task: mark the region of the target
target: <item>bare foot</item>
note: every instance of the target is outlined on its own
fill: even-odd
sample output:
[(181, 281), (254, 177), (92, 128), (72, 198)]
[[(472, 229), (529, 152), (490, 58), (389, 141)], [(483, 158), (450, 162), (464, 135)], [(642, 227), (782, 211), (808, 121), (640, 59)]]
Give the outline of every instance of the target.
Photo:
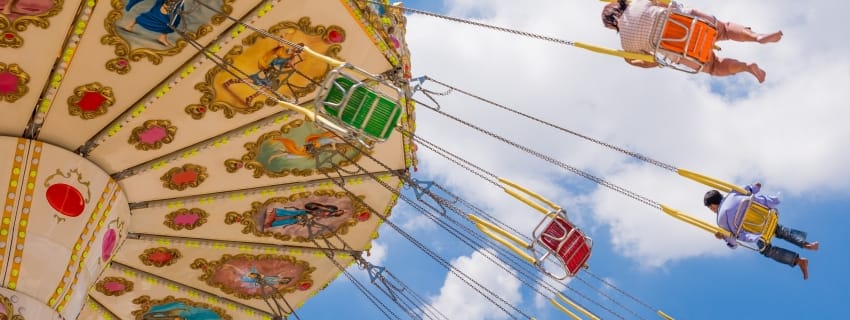
[(761, 35), (757, 37), (756, 41), (762, 44), (768, 43), (772, 43), (777, 42), (781, 39), (783, 35), (782, 31), (778, 31), (773, 33)]
[(759, 83), (763, 83), (765, 81), (766, 73), (765, 71), (760, 68), (757, 64), (754, 63), (752, 64), (747, 65), (747, 72), (751, 73), (757, 79)]
[(815, 242), (807, 243), (803, 246), (806, 249), (815, 251), (819, 249), (819, 244), (816, 240)]
[(167, 37), (165, 34), (161, 34), (158, 38), (157, 40), (162, 44), (167, 47), (170, 47), (171, 45), (168, 41)]
[(802, 271), (804, 280), (808, 280), (808, 260), (805, 258), (798, 258), (797, 263), (801, 270)]
[(131, 23), (131, 24), (123, 26), (121, 26), (121, 28), (128, 32), (131, 32), (132, 34), (135, 24), (136, 23)]

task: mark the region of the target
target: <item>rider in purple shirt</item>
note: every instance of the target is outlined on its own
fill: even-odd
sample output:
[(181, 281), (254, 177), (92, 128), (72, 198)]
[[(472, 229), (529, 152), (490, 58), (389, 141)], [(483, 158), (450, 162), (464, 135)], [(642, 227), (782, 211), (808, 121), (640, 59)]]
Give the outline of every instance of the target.
[[(704, 197), (704, 205), (717, 214), (717, 224), (721, 228), (734, 234), (726, 238), (720, 233), (715, 234), (716, 238), (725, 240), (728, 247), (735, 249), (738, 245), (738, 241), (750, 243), (756, 243), (761, 253), (765, 256), (792, 267), (799, 266), (803, 274), (804, 280), (808, 278), (808, 260), (799, 256), (796, 252), (764, 243), (760, 238), (761, 234), (754, 234), (740, 231), (736, 239), (734, 232), (741, 223), (744, 215), (736, 216), (737, 211), (742, 202), (751, 200), (773, 210), (780, 202), (778, 196), (757, 195), (762, 185), (757, 182), (744, 188), (752, 195), (744, 195), (733, 190), (724, 197), (718, 190), (709, 190)], [(806, 243), (806, 233), (801, 231), (777, 225), (774, 233), (777, 238), (785, 240), (802, 248), (816, 251), (819, 247), (818, 242)]]

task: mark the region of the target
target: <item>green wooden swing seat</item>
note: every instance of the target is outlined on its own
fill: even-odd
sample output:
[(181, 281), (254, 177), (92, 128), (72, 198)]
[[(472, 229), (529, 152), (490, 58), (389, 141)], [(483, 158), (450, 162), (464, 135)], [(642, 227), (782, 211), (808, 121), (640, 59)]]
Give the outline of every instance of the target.
[(326, 82), (326, 94), (321, 98), (318, 111), (325, 114), (350, 128), (354, 129), (361, 135), (371, 140), (384, 141), (391, 135), (397, 124), (402, 113), (402, 109), (398, 99), (393, 99), (377, 91), (373, 88), (345, 74), (332, 72)]

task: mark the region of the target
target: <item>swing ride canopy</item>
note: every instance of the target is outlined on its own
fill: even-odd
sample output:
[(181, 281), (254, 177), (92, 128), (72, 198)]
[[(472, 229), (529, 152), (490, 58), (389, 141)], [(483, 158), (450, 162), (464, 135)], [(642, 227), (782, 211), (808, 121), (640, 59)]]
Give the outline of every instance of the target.
[[(153, 0), (147, 1), (11, 0), (11, 13), (0, 15), (0, 102), (5, 112), (0, 121), (0, 167), (7, 190), (0, 233), (0, 289), (1, 315), (31, 319), (135, 319), (192, 315), (205, 319), (267, 319), (273, 314), (263, 294), (282, 293), (286, 313), (322, 290), (361, 254), (377, 236), (377, 228), (395, 205), (396, 193), (381, 184), (399, 188), (402, 181), (394, 175), (415, 163), (409, 142), (397, 130), (365, 152), (317, 126), (300, 114), (281, 107), (255, 87), (309, 106), (318, 86), (332, 67), (322, 59), (294, 52), (293, 48), (249, 28), (244, 23), (385, 78), (407, 92), (403, 79), (409, 78), (409, 54), (404, 41), (405, 19), (401, 12), (361, 1), (337, 0), (283, 1), (234, 0), (191, 1)], [(403, 104), (398, 126), (412, 130), (412, 108)]]

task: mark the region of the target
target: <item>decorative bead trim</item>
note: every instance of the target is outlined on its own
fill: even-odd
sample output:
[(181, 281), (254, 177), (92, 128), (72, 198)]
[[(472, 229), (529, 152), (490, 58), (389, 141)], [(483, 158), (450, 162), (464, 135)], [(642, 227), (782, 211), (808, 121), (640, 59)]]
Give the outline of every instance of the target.
[[(77, 266), (76, 273), (78, 275), (85, 257), (80, 257), (79, 253), (83, 248), (83, 243), (84, 239), (95, 226), (95, 220), (103, 207), (105, 201), (114, 185), (114, 182), (110, 181), (102, 192), (100, 197), (94, 210), (90, 216), (77, 241), (74, 246), (63, 277), (57, 285), (51, 297), (48, 301), (48, 305), (60, 312), (59, 305), (61, 301), (64, 306), (64, 299), (60, 301), (59, 299), (67, 291), (71, 290), (69, 283), (72, 281), (71, 276), (72, 269)], [(92, 235), (88, 245), (87, 244), (83, 255), (87, 255), (89, 245), (94, 236)], [(99, 229), (102, 224), (103, 216), (96, 227)], [(111, 203), (117, 194), (113, 194), (113, 197), (109, 205), (111, 208)], [(74, 281), (76, 281), (76, 275), (75, 276)]]
[[(56, 311), (62, 311), (72, 295), (74, 286), (78, 283), (79, 274), (85, 269), (85, 262), (92, 244), (94, 243), (96, 236), (103, 226), (105, 221), (109, 215), (113, 204), (121, 190), (119, 186), (114, 192), (106, 208), (101, 216), (83, 251), (81, 259), (80, 259), (71, 284), (61, 300), (59, 305)], [(80, 237), (81, 239), (85, 233), (85, 228)], [(114, 184), (110, 179), (108, 186)]]
[[(23, 179), (22, 171), (25, 167), (23, 162), (29, 142), (27, 139), (18, 138), (13, 157), (8, 189), (7, 190), (3, 211), (3, 216), (0, 227), (0, 243), (7, 246), (13, 216), (15, 212), (15, 208), (21, 186), (19, 179)], [(5, 254), (0, 254), (0, 270), (5, 270)], [(15, 290), (14, 286), (8, 288)], [(0, 249), (6, 249), (5, 247)]]
[(26, 183), (23, 194), (24, 194), (22, 206), (20, 208), (20, 215), (17, 222), (18, 226), (14, 251), (12, 255), (12, 267), (7, 286), (11, 289), (15, 289), (20, 272), (21, 264), (23, 257), (23, 252), (25, 248), (25, 240), (30, 210), (32, 203), (40, 159), (43, 149), (43, 142), (34, 141), (31, 154), (28, 160), (30, 162), (26, 179)]

